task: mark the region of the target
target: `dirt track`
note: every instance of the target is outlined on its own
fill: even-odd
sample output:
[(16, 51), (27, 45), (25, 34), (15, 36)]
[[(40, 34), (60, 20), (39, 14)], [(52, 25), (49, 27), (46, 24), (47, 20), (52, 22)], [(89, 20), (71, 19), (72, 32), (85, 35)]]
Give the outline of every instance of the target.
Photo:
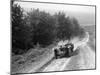
[(87, 44), (87, 43), (89, 40), (89, 35), (87, 35), (86, 38), (85, 37), (82, 41), (76, 42), (79, 40), (76, 38), (73, 40), (71, 41), (75, 44), (75, 48), (77, 48), (78, 46), (78, 48), (74, 53), (72, 57), (67, 58), (55, 59), (51, 62), (46, 65), (42, 68), (37, 71), (39, 72), (43, 72), (58, 71), (69, 70), (73, 70), (88, 69), (95, 69), (95, 54)]

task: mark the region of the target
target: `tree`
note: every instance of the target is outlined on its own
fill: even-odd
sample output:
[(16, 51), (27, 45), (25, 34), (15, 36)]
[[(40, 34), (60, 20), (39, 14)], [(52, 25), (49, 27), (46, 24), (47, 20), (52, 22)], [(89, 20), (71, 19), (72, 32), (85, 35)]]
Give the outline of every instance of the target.
[(76, 18), (72, 18), (68, 17), (70, 16), (66, 17), (65, 13), (63, 13), (59, 12), (59, 13), (55, 15), (56, 18), (58, 22), (56, 23), (58, 23), (57, 26), (57, 37), (60, 39), (68, 39), (69, 40), (73, 37), (77, 36), (82, 35), (81, 32), (82, 34), (82, 29), (79, 24)]
[(11, 18), (12, 26), (12, 52), (14, 52), (16, 54), (22, 53), (26, 51), (29, 47), (29, 45), (31, 42), (31, 36), (30, 31), (31, 33), (30, 28), (27, 24), (26, 21), (27, 23), (25, 16), (23, 15), (23, 11), (21, 7), (19, 6), (21, 5), (16, 4), (13, 2), (12, 1), (11, 10), (11, 14), (12, 20)]
[(84, 34), (84, 30), (79, 24), (77, 19), (73, 17), (74, 18), (70, 18), (71, 23), (71, 27), (72, 29), (71, 28), (72, 31), (73, 36), (72, 34), (73, 38), (75, 36), (83, 36)]
[(44, 46), (48, 45), (52, 43), (55, 37), (54, 32), (55, 25), (55, 21), (53, 17), (48, 13), (46, 13), (43, 11), (39, 11), (39, 9), (33, 9), (32, 11), (28, 13), (29, 19), (30, 24), (33, 30), (33, 43), (35, 44), (39, 43), (40, 45)]
[(57, 16), (58, 25), (57, 28), (57, 37), (60, 39), (70, 39), (70, 38), (71, 34), (70, 36), (71, 32), (71, 23), (69, 17), (66, 18), (66, 17), (65, 13), (61, 13), (59, 12)]

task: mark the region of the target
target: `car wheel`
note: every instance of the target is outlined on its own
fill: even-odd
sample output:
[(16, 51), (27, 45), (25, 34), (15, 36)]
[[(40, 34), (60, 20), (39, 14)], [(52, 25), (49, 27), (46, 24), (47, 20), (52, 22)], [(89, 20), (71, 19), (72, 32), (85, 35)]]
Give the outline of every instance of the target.
[(58, 58), (57, 51), (58, 50), (54, 50), (55, 58), (57, 59)]
[(71, 55), (71, 51), (72, 50), (68, 49), (68, 57), (72, 56)]
[(56, 59), (58, 59), (58, 56), (55, 56)]

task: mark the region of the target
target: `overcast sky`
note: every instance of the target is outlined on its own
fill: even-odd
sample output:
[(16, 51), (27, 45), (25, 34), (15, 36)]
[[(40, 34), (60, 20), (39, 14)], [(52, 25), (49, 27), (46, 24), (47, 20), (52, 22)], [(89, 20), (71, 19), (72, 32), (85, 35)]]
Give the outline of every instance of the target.
[(56, 4), (41, 3), (27, 2), (15, 2), (17, 3), (23, 8), (28, 11), (29, 10), (31, 9), (29, 8), (35, 8), (35, 9), (39, 8), (40, 10), (48, 12), (52, 14), (55, 14), (53, 13), (61, 11), (66, 13), (66, 15), (72, 16), (78, 19), (79, 23), (82, 25), (95, 25), (95, 7), (91, 6), (84, 6), (74, 5), (70, 5)]

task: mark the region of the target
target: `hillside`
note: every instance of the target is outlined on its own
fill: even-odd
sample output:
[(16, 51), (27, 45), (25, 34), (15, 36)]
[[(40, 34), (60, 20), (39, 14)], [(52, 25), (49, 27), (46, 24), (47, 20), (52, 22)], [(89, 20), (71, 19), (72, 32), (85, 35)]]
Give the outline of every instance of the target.
[(85, 31), (89, 32), (90, 37), (90, 41), (88, 43), (91, 48), (95, 51), (95, 47), (97, 46), (95, 46), (96, 42), (95, 44), (96, 40), (95, 42), (96, 38), (96, 34), (95, 25), (90, 25), (92, 26), (84, 26)]

